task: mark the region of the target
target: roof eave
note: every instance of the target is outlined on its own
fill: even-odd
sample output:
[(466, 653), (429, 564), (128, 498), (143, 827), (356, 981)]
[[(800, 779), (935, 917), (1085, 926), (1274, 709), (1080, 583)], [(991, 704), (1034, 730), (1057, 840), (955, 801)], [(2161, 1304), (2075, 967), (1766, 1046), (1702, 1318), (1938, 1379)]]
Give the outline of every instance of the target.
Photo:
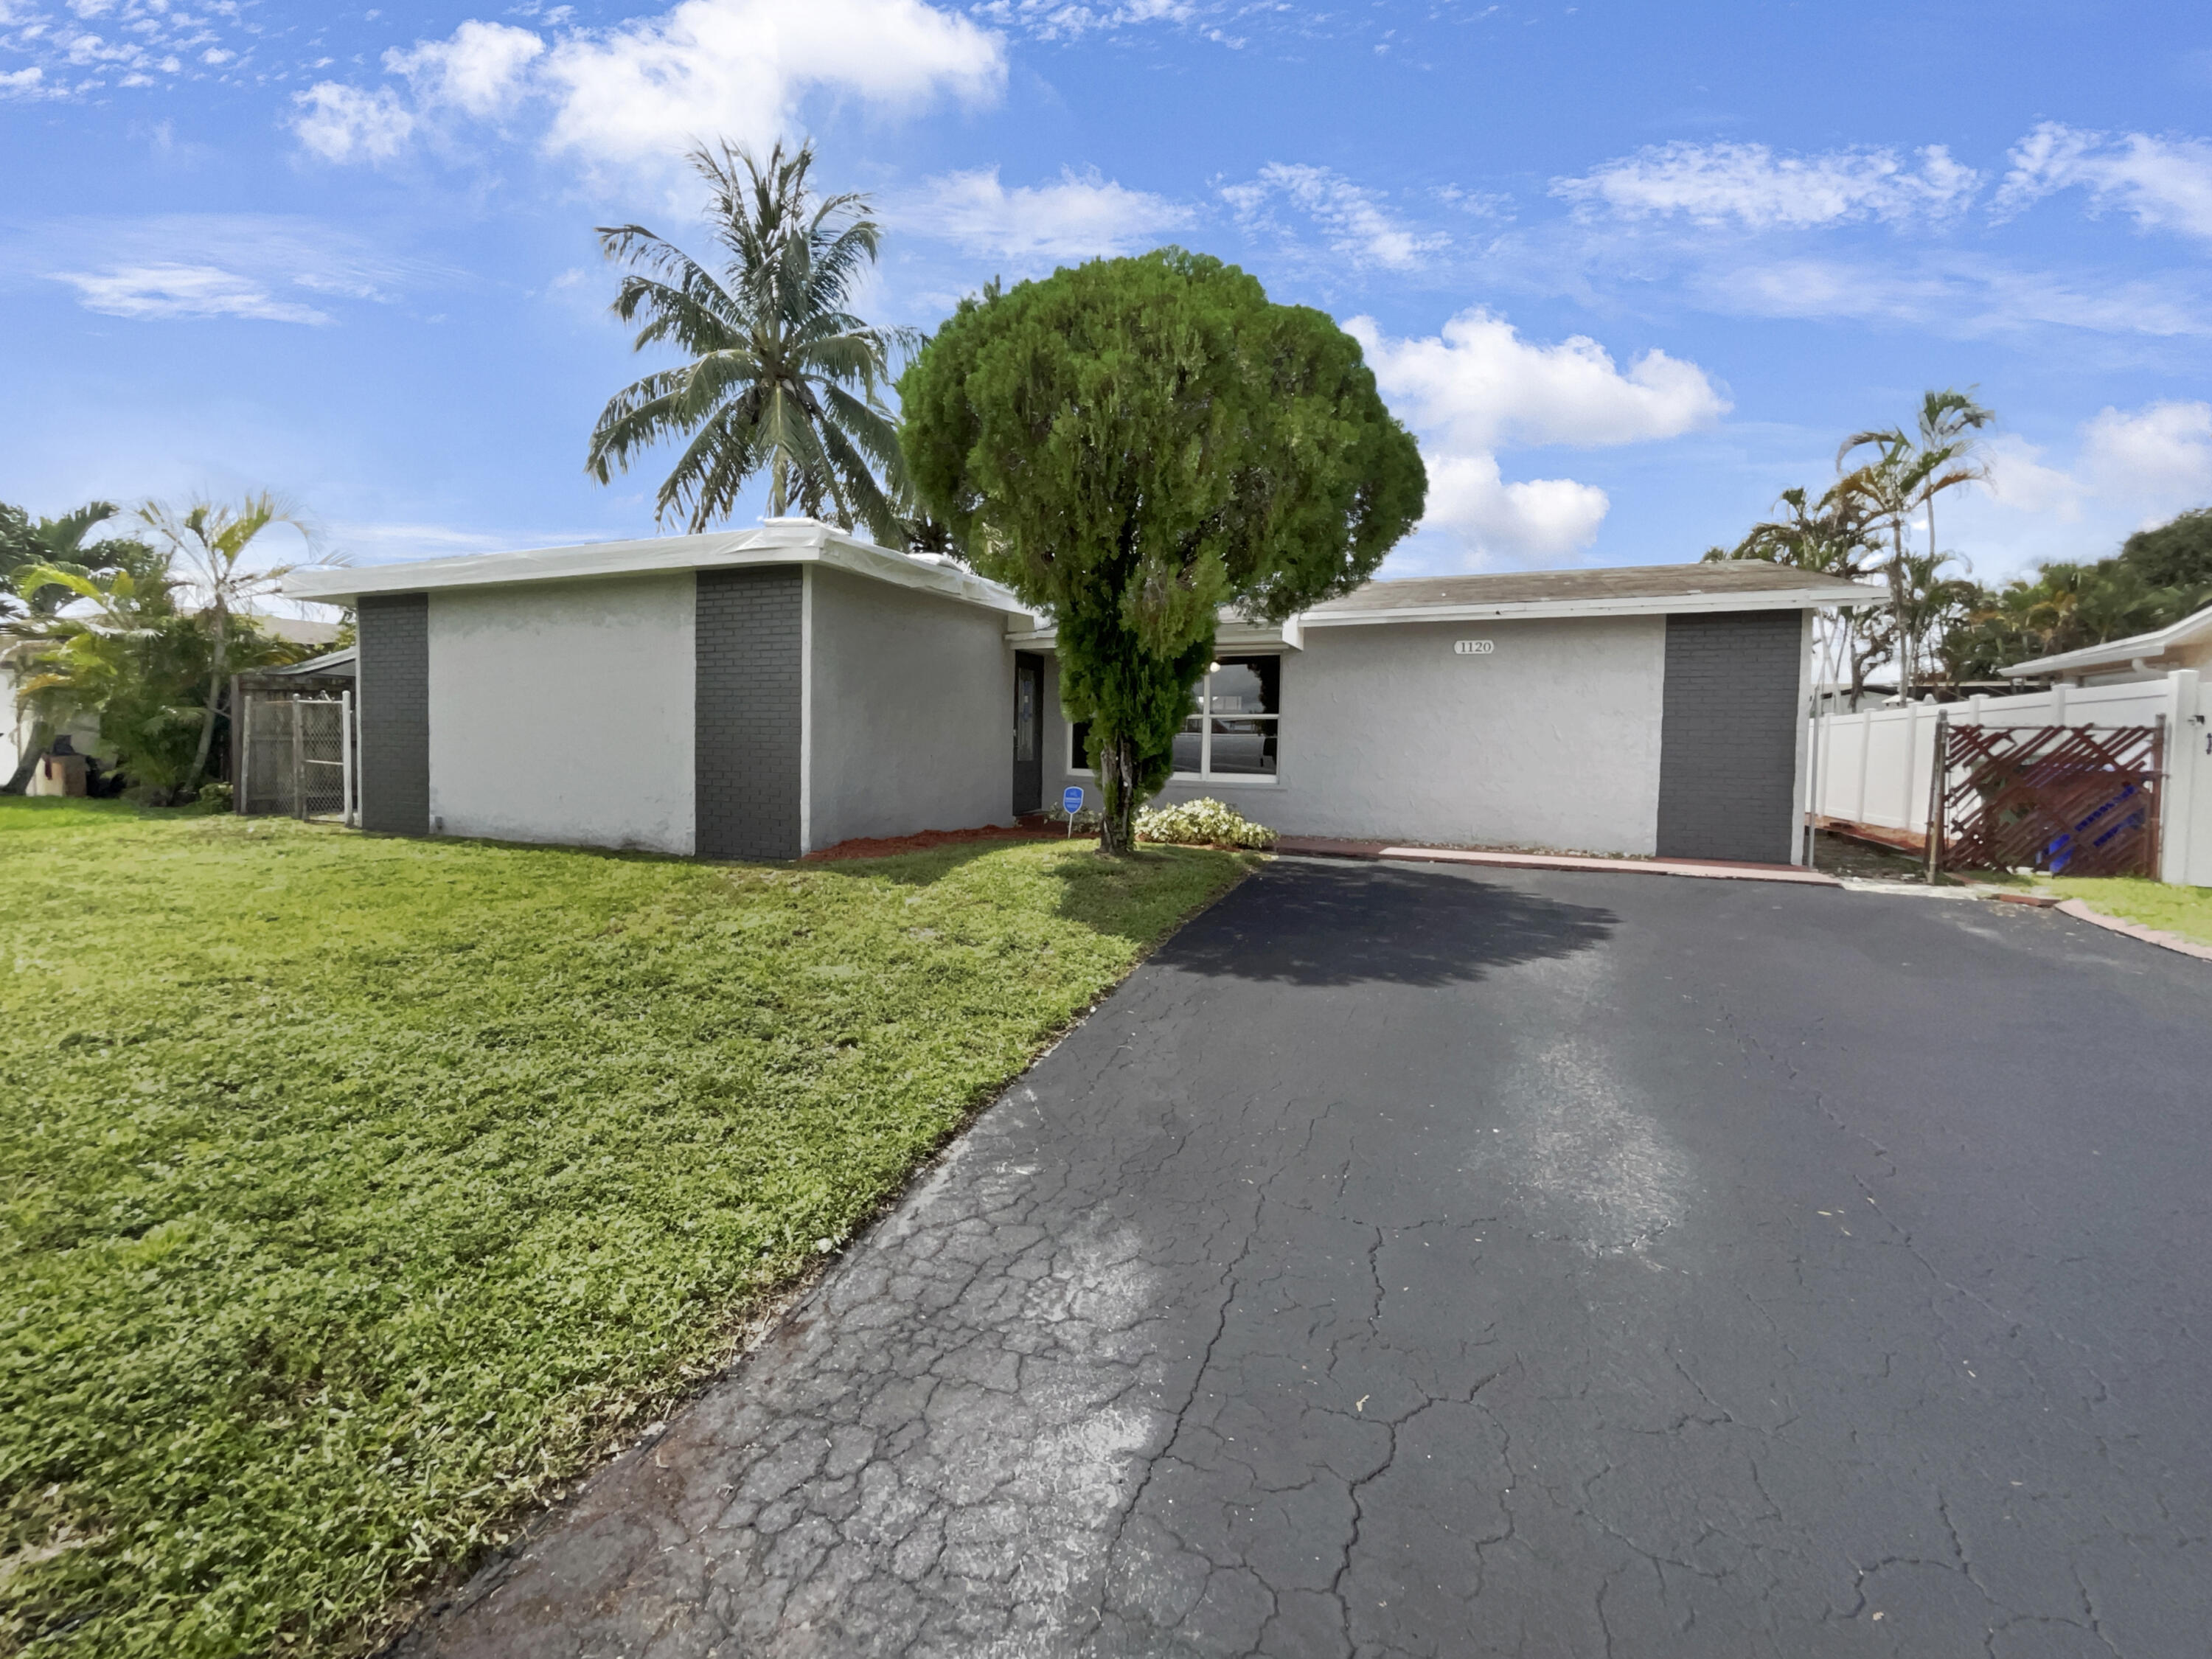
[(2162, 629), (2109, 642), (2013, 665), (2000, 671), (2007, 678), (2017, 678), (2130, 666), (2136, 659), (2160, 657), (2176, 646), (2192, 642), (2201, 636), (2212, 634), (2212, 606), (2208, 606)]
[(1466, 622), (1491, 620), (1588, 617), (1699, 612), (1861, 607), (1886, 603), (1886, 596), (1875, 589), (1848, 593), (1825, 587), (1782, 590), (1523, 601), (1498, 604), (1437, 605), (1333, 612), (1325, 607), (1303, 615), (1305, 628), (1425, 622)]
[(687, 571), (791, 564), (823, 564), (1011, 615), (1031, 614), (1011, 591), (957, 567), (920, 562), (823, 525), (781, 523), (725, 535), (675, 538), (483, 555), (362, 568), (324, 568), (295, 572), (283, 586), (285, 597), (355, 605), (365, 596), (601, 580)]

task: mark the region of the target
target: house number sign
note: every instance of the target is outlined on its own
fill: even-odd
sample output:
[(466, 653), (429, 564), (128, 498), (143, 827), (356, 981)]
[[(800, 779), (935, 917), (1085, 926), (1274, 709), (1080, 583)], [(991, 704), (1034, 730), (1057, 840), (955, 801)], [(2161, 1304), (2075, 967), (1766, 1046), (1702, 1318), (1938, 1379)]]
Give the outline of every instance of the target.
[(1494, 647), (1494, 641), (1486, 639), (1460, 640), (1455, 642), (1455, 653), (1464, 656), (1484, 655), (1492, 653)]

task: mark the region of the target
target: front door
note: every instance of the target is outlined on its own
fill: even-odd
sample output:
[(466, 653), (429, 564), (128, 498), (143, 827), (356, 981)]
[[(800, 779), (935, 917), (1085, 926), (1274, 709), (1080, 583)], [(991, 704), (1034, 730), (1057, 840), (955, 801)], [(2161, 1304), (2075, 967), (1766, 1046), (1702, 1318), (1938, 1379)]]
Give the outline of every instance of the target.
[(1041, 731), (1043, 659), (1033, 653), (1017, 653), (1013, 733), (1012, 807), (1016, 816), (1040, 811), (1042, 805), (1042, 765)]

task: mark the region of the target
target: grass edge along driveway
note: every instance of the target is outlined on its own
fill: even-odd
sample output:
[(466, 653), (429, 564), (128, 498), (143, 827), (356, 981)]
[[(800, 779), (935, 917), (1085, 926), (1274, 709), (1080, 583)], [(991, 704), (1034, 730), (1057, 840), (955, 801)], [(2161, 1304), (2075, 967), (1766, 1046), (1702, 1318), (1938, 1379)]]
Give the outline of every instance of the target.
[(380, 1639), (406, 1595), (504, 1536), (529, 1510), (717, 1365), (735, 1328), (867, 1218), (981, 1104), (1182, 920), (1239, 879), (1249, 857), (1160, 848), (1117, 867), (1084, 848), (997, 843), (823, 866), (720, 866), (516, 845), (371, 838), (283, 821), (143, 816), (104, 803), (0, 801), (0, 1647), (78, 1656), (357, 1652)]

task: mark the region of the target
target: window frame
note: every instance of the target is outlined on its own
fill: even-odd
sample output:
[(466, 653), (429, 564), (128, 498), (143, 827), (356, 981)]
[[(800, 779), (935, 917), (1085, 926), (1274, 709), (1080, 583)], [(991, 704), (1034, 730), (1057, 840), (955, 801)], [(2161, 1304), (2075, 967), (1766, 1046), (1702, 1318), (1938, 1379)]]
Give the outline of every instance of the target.
[[(1277, 661), (1277, 701), (1281, 702), (1281, 668), (1287, 652), (1244, 649), (1218, 653), (1199, 683), (1197, 705), (1189, 717), (1200, 720), (1200, 759), (1199, 771), (1172, 771), (1169, 783), (1201, 783), (1273, 788), (1280, 785), (1279, 732), (1282, 712), (1279, 707), (1273, 713), (1257, 714), (1241, 710), (1217, 714), (1212, 707), (1212, 684), (1215, 673), (1226, 663), (1265, 657)], [(1214, 722), (1218, 720), (1272, 723), (1276, 738), (1278, 769), (1273, 773), (1214, 771), (1211, 767)], [(1066, 735), (1066, 775), (1095, 779), (1095, 769), (1084, 764), (1074, 743), (1078, 723), (1063, 718), (1061, 722)]]

